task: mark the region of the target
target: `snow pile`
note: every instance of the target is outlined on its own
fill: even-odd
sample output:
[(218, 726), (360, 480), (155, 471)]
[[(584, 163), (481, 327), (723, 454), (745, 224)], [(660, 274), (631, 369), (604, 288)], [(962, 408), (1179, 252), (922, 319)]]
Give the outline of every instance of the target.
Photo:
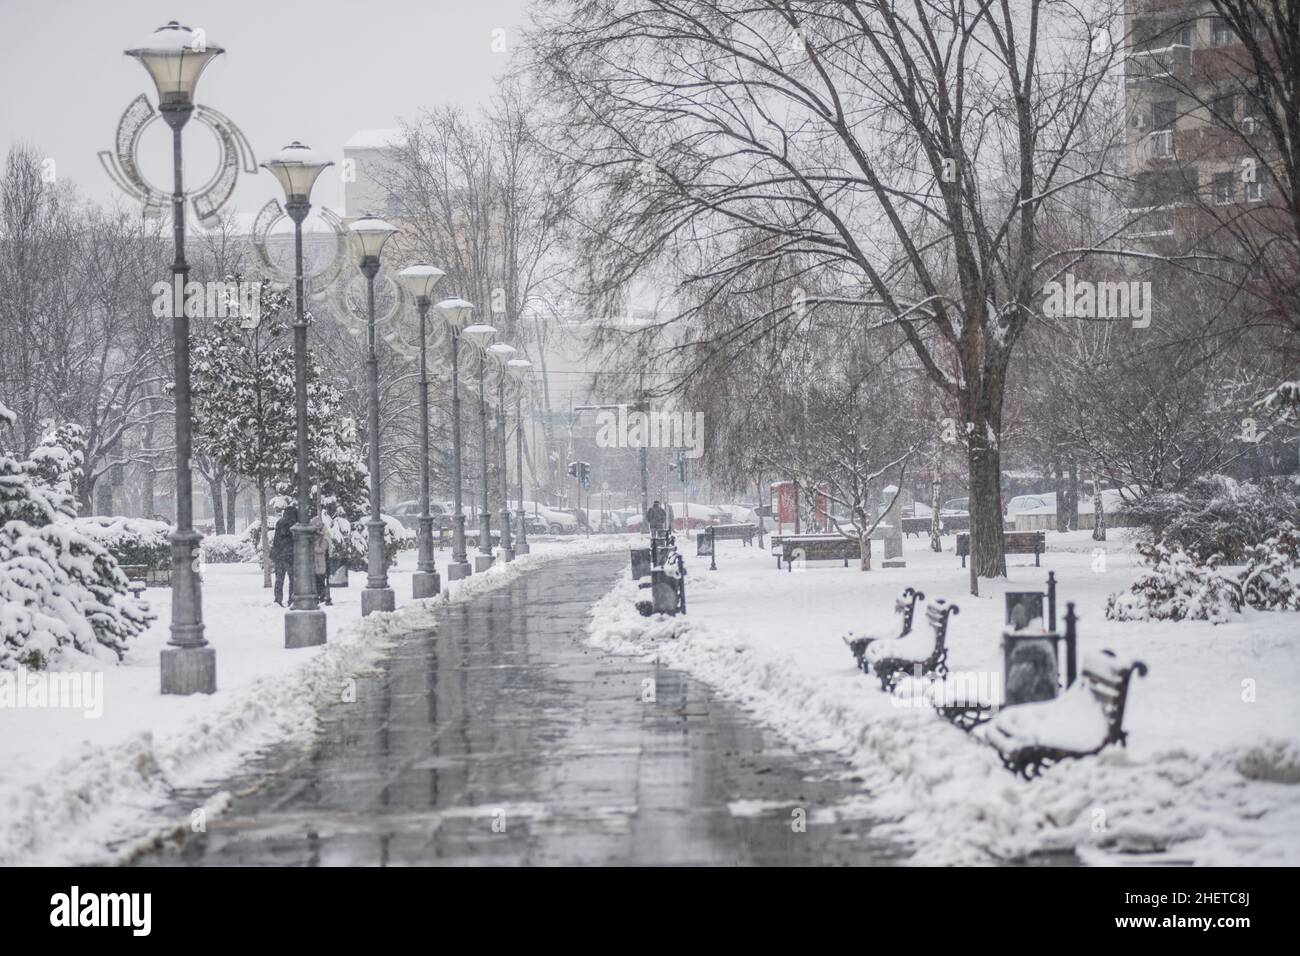
[[(70, 492), (79, 477), (82, 458), (79, 428), (73, 434), (64, 428), (42, 442), (32, 459), (20, 462), (0, 451), (0, 669), (28, 668), (35, 670), (76, 666), (86, 660), (115, 661), (123, 655), (131, 638), (143, 632), (152, 618), (147, 605), (129, 596), (126, 577), (106, 548), (79, 531), (74, 520), (76, 511)], [(73, 442), (72, 448), (59, 445), (64, 439)]]
[[(438, 609), (510, 583), (527, 571), (548, 562), (591, 552), (627, 549), (623, 535), (533, 544), (533, 552), (460, 582), (444, 582), (444, 594), (425, 601), (407, 602), (416, 557), (407, 551), (389, 577), (400, 601), (397, 612), (360, 617), (358, 586), (335, 590), (326, 646), (288, 651), (283, 648), (283, 609), (272, 604), (256, 565), (215, 565), (205, 568), (203, 597), (208, 639), (217, 650), (218, 692), (209, 696), (165, 697), (158, 693), (158, 653), (168, 638), (170, 591), (152, 588), (161, 617), (131, 648), (121, 666), (105, 669), (103, 718), (86, 721), (79, 712), (54, 709), (15, 709), (2, 712), (8, 734), (0, 740), (0, 762), (6, 769), (0, 781), (0, 865), (103, 863), (121, 859), (175, 829), (178, 822), (165, 816), (176, 791), (203, 787), (230, 774), (257, 751), (285, 741), (308, 741), (315, 731), (317, 707), (338, 701), (353, 679), (366, 673), (404, 633), (434, 627)], [(222, 807), (219, 793), (206, 803), (209, 815)]]
[[(1131, 550), (1108, 541), (1110, 559), (1102, 565), (1091, 556), (1096, 544), (1085, 531), (1049, 535), (1042, 569), (1009, 557), (1009, 580), (981, 581), (981, 598), (968, 595), (968, 578), (951, 551), (933, 555), (924, 540), (905, 540), (907, 568), (864, 572), (836, 567), (812, 567), (801, 573), (779, 572), (761, 549), (723, 549), (715, 572), (691, 570), (687, 617), (643, 619), (632, 606), (642, 593), (626, 573), (594, 608), (589, 635), (595, 644), (691, 672), (739, 702), (801, 750), (839, 752), (863, 779), (865, 805), (875, 832), (911, 843), (918, 864), (973, 864), (1024, 859), (1040, 852), (1073, 850), (1087, 861), (1116, 862), (1132, 853), (1148, 860), (1227, 865), (1300, 864), (1300, 700), (1293, 690), (1300, 678), (1300, 656), (1279, 616), (1248, 609), (1223, 626), (1191, 621), (1130, 624), (1107, 621), (1101, 613), (1109, 593), (1128, 583), (1137, 569)], [(906, 584), (961, 606), (948, 631), (949, 666), (954, 674), (1000, 676), (1005, 591), (1042, 590), (1050, 568), (1060, 581), (1060, 602), (1075, 602), (1080, 619), (1080, 657), (1106, 647), (1146, 662), (1148, 677), (1134, 677), (1125, 718), (1128, 747), (1110, 746), (1094, 757), (1064, 761), (1030, 783), (1007, 772), (994, 749), (938, 717), (907, 679), (890, 695), (858, 670), (839, 636), (851, 628), (860, 633), (898, 633), (893, 599)], [(916, 629), (929, 630), (919, 607)]]

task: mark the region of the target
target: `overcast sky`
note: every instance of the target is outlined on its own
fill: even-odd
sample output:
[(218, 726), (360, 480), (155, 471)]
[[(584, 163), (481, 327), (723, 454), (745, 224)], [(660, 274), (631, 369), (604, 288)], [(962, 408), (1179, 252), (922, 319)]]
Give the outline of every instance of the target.
[[(474, 108), (491, 98), (495, 77), (508, 68), (528, 0), (55, 0), (0, 0), (0, 149), (6, 153), (14, 142), (28, 142), (56, 161), (57, 176), (73, 180), (83, 192), (103, 202), (117, 195), (95, 154), (112, 146), (118, 117), (133, 98), (144, 91), (156, 106), (156, 92), (144, 69), (122, 52), (171, 19), (206, 30), (208, 39), (228, 51), (210, 65), (197, 86), (197, 101), (229, 115), (247, 136), (259, 161), (295, 138), (341, 159), (342, 144), (359, 128), (391, 127), (422, 109), (448, 102)], [(152, 125), (142, 144), (142, 165), (156, 184), (168, 186), (170, 179), (166, 126), (159, 121)], [(186, 127), (188, 181), (205, 182), (214, 168), (210, 134), (194, 123)], [(264, 170), (254, 179), (242, 175), (232, 202), (242, 211), (253, 211), (280, 191)], [(327, 174), (317, 186), (312, 200), (339, 209), (342, 203), (338, 179)], [(507, 53), (492, 51), (493, 30), (505, 30)]]

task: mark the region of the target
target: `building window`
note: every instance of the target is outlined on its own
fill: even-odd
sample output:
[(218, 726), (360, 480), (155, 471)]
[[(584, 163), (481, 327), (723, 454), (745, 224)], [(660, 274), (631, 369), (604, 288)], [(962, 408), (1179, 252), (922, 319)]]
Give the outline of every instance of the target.
[(1155, 131), (1170, 130), (1174, 128), (1177, 112), (1177, 102), (1173, 100), (1153, 102), (1152, 107), (1152, 129)]
[(1261, 202), (1265, 200), (1267, 195), (1266, 184), (1267, 178), (1263, 170), (1256, 168), (1256, 179), (1252, 182), (1245, 183), (1245, 194), (1247, 202)]
[(1235, 129), (1236, 104), (1237, 98), (1235, 94), (1225, 94), (1212, 98), (1209, 102), (1209, 106), (1212, 124), (1224, 128)]
[(1233, 32), (1227, 20), (1222, 17), (1213, 17), (1211, 25), (1211, 45), (1215, 47), (1221, 47), (1229, 45), (1233, 42)]
[(1235, 174), (1231, 172), (1222, 172), (1213, 174), (1212, 185), (1213, 200), (1215, 205), (1228, 205), (1235, 202)]

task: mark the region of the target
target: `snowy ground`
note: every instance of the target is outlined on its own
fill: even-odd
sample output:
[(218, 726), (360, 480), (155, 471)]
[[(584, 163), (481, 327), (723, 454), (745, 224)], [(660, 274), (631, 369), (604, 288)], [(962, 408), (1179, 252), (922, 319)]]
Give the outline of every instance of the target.
[[(218, 692), (209, 696), (165, 697), (159, 693), (159, 652), (169, 638), (170, 590), (150, 589), (145, 593), (160, 617), (118, 666), (104, 670), (102, 717), (86, 717), (81, 709), (7, 708), (0, 710), (0, 865), (104, 863), (136, 839), (177, 823), (157, 814), (173, 788), (194, 787), (227, 774), (258, 749), (275, 742), (314, 732), (316, 704), (340, 696), (347, 681), (377, 660), (392, 635), (430, 625), (432, 608), (443, 600), (458, 601), (507, 583), (537, 564), (575, 554), (628, 547), (623, 535), (534, 542), (531, 554), (459, 583), (445, 581), (446, 550), (438, 553), (439, 570), (444, 572), (444, 596), (418, 604), (409, 598), (416, 552), (402, 552), (389, 580), (397, 593), (398, 611), (361, 620), (359, 602), (365, 574), (352, 574), (349, 589), (334, 589), (327, 646), (289, 651), (283, 648), (283, 610), (272, 602), (270, 590), (263, 589), (261, 571), (253, 564), (207, 565), (204, 572), (203, 607), (207, 638), (217, 650)], [(218, 795), (209, 810), (219, 809), (223, 801)]]
[[(1300, 864), (1300, 614), (1248, 611), (1230, 623), (1111, 623), (1103, 616), (1106, 596), (1127, 586), (1140, 568), (1124, 533), (1112, 530), (1103, 571), (1089, 533), (1050, 534), (1041, 570), (1030, 556), (1008, 555), (1009, 580), (981, 583), (981, 597), (973, 597), (949, 536), (942, 554), (929, 552), (927, 538), (905, 541), (906, 568), (865, 572), (820, 563), (795, 574), (777, 569), (767, 551), (731, 542), (719, 544), (719, 569), (710, 573), (707, 558), (689, 558), (687, 617), (643, 619), (632, 605), (647, 596), (626, 574), (592, 612), (591, 639), (604, 648), (649, 656), (700, 676), (743, 704), (797, 745), (845, 754), (865, 781), (860, 816), (890, 820), (885, 828), (915, 845), (917, 863), (967, 864), (1019, 859), (1036, 852), (1074, 848), (1091, 863)], [(1134, 680), (1124, 727), (1131, 733), (1127, 750), (1112, 746), (1097, 757), (1059, 764), (1031, 783), (1006, 772), (991, 748), (939, 718), (931, 708), (892, 698), (859, 671), (840, 637), (847, 632), (897, 634), (892, 600), (907, 584), (960, 605), (948, 633), (952, 670), (1001, 672), (1000, 635), (1006, 590), (1043, 590), (1048, 569), (1057, 572), (1059, 608), (1073, 600), (1079, 617), (1079, 654), (1108, 647), (1149, 664), (1149, 676)], [(927, 628), (918, 607), (917, 627)]]

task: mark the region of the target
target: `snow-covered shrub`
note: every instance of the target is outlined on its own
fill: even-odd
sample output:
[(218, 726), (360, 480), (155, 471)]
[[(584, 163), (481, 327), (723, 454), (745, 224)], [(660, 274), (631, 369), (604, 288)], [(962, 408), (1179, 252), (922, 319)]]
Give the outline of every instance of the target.
[(1239, 579), (1246, 604), (1258, 610), (1300, 610), (1300, 531), (1288, 524), (1266, 542), (1246, 548), (1246, 566)]
[[(336, 516), (329, 521), (332, 560), (337, 564), (341, 560), (346, 562), (351, 571), (367, 571), (368, 535), (367, 519), (349, 521), (346, 517)], [(384, 535), (384, 550), (386, 567), (395, 564), (397, 552), (415, 547), (417, 537), (415, 531), (404, 526), (399, 519), (387, 514), (381, 514), (385, 524)]]
[(1300, 488), (1294, 479), (1270, 479), (1259, 483), (1241, 482), (1219, 474), (1198, 479), (1182, 492), (1155, 492), (1125, 506), (1123, 513), (1137, 526), (1146, 529), (1152, 541), (1186, 552), (1196, 561), (1204, 563), (1213, 555), (1219, 554), (1223, 563), (1238, 564), (1244, 562), (1247, 547), (1265, 542), (1280, 528), (1300, 521)]
[(97, 542), (110, 552), (118, 565), (142, 565), (152, 569), (165, 569), (171, 566), (170, 534), (171, 528), (168, 524), (158, 521), (117, 516), (88, 516), (74, 521), (78, 531)]
[(1219, 557), (1213, 554), (1205, 563), (1196, 562), (1188, 553), (1159, 544), (1139, 544), (1136, 548), (1150, 568), (1136, 579), (1128, 591), (1110, 595), (1106, 610), (1107, 619), (1121, 621), (1172, 620), (1206, 620), (1223, 624), (1243, 606), (1242, 590), (1238, 582), (1218, 571)]
[(205, 536), (200, 543), (202, 559), (205, 563), (220, 564), (256, 562), (258, 558), (257, 548), (245, 536), (230, 534)]
[[(154, 617), (147, 605), (129, 596), (127, 580), (109, 551), (77, 528), (75, 504), (67, 489), (75, 486), (80, 467), (77, 447), (57, 451), (58, 432), (39, 446), (32, 458), (21, 462), (0, 450), (0, 668), (44, 668), (81, 653), (105, 660), (120, 659), (130, 639), (143, 631)], [(9, 420), (8, 409), (0, 404), (0, 421)]]

